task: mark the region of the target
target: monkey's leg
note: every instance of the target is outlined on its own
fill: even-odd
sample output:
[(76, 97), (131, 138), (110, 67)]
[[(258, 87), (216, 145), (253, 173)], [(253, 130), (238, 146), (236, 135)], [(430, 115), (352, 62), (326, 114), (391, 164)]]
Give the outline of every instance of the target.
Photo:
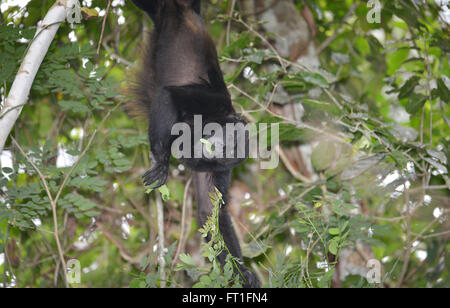
[(152, 167), (143, 175), (144, 185), (156, 188), (164, 185), (167, 179), (169, 168), (169, 161), (171, 154), (171, 145), (174, 137), (171, 134), (171, 129), (178, 119), (178, 113), (172, 101), (169, 93), (165, 90), (161, 90), (158, 94), (154, 103), (151, 107), (149, 125), (149, 135), (151, 150)]
[[(214, 193), (214, 187), (217, 187), (222, 194), (225, 204), (220, 208), (219, 215), (219, 229), (221, 233), (228, 251), (224, 251), (219, 255), (218, 259), (222, 266), (225, 264), (226, 258), (229, 251), (233, 257), (238, 258), (242, 263), (243, 259), (241, 249), (226, 206), (228, 197), (227, 198), (227, 193), (230, 182), (230, 178), (231, 170), (221, 172), (194, 172), (194, 181), (198, 205), (198, 215), (199, 223), (202, 227), (208, 218), (212, 213), (212, 206), (209, 195), (210, 193)], [(234, 271), (238, 274), (245, 288), (260, 287), (259, 281), (255, 274), (249, 270), (242, 264), (238, 264)], [(209, 241), (209, 236), (206, 240)]]
[[(230, 216), (228, 212), (226, 205), (225, 205), (220, 209), (219, 216), (219, 228), (225, 243), (232, 256), (236, 257), (243, 263), (243, 259), (242, 254), (238, 239), (234, 230)], [(237, 264), (237, 268), (235, 271), (241, 277), (241, 281), (243, 281), (243, 288), (259, 288), (260, 284), (259, 280), (255, 274), (249, 270), (242, 264)], [(223, 251), (218, 258), (221, 264), (225, 264), (225, 261), (228, 253), (227, 251)]]

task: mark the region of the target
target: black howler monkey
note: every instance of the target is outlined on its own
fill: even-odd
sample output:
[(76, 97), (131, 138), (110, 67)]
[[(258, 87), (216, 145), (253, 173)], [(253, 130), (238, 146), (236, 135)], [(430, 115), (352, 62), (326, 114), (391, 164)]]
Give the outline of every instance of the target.
[[(145, 185), (151, 185), (155, 188), (164, 184), (167, 179), (172, 145), (174, 138), (171, 134), (172, 125), (181, 122), (193, 127), (194, 115), (203, 115), (203, 125), (214, 122), (224, 127), (229, 123), (246, 123), (235, 112), (219, 65), (216, 48), (204, 24), (201, 14), (201, 0), (132, 0), (135, 5), (147, 13), (153, 21), (153, 29), (142, 69), (138, 79), (139, 84), (137, 88), (138, 102), (149, 111), (149, 136), (151, 147), (152, 167), (143, 176)], [(221, 208), (219, 214), (219, 228), (230, 253), (242, 261), (242, 253), (226, 207), (232, 168), (244, 160), (248, 153), (248, 135), (245, 136), (246, 148), (244, 158), (184, 158), (183, 162), (192, 170), (198, 206), (199, 225), (203, 225), (211, 214), (212, 207), (209, 194), (214, 192), (214, 186), (222, 193), (225, 203)], [(238, 272), (245, 287), (259, 287), (259, 281), (255, 274), (247, 269), (244, 265), (239, 265)], [(226, 258), (226, 251), (219, 256), (219, 261), (223, 264)], [(237, 140), (232, 146), (237, 153)], [(222, 145), (227, 144), (224, 138)], [(205, 138), (212, 136), (201, 136)]]

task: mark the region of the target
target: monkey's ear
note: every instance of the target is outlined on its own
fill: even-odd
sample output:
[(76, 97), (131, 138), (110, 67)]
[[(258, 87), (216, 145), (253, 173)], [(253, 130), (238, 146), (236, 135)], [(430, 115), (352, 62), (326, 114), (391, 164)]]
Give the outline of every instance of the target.
[(201, 14), (201, 0), (176, 0), (176, 3), (180, 6), (186, 9), (190, 9), (190, 8), (196, 12), (197, 14)]
[(159, 11), (161, 3), (161, 1), (165, 1), (163, 0), (131, 0), (136, 6), (145, 12), (154, 20), (156, 17)]

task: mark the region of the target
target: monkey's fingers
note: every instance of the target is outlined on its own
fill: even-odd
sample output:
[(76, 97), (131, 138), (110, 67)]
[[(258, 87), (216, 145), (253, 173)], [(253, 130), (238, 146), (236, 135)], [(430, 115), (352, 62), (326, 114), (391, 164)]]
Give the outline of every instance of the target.
[(166, 183), (168, 175), (168, 168), (165, 166), (161, 165), (157, 165), (146, 172), (143, 176), (143, 181), (145, 186), (150, 186), (154, 189), (158, 188), (162, 186)]

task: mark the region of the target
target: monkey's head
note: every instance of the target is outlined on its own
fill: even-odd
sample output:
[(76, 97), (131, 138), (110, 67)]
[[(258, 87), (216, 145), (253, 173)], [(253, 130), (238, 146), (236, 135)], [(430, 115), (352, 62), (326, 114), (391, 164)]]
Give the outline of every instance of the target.
[(133, 3), (139, 8), (147, 13), (151, 18), (153, 22), (157, 22), (162, 17), (167, 16), (175, 12), (181, 12), (192, 11), (199, 15), (200, 15), (201, 11), (201, 0), (132, 0)]

